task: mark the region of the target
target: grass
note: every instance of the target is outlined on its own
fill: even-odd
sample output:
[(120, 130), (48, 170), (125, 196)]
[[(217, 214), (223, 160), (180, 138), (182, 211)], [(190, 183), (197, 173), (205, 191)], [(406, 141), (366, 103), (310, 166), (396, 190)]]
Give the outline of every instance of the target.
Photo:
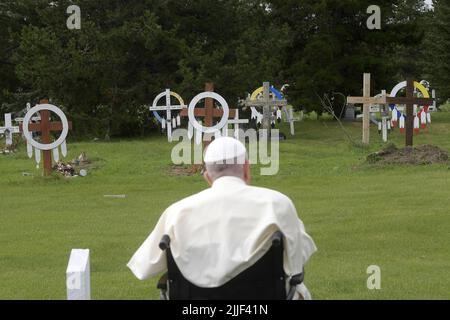
[[(367, 154), (383, 147), (381, 140), (373, 127), (371, 148), (363, 150), (349, 146), (337, 124), (333, 122), (305, 121), (296, 125), (297, 136), (280, 144), (281, 171), (275, 176), (260, 176), (258, 168), (253, 169), (253, 184), (278, 190), (290, 196), (296, 205), (300, 216), (319, 249), (307, 266), (306, 283), (315, 299), (449, 299), (450, 233), (450, 172), (448, 165), (379, 167), (362, 164)], [(56, 177), (43, 178), (23, 149), (14, 155), (0, 157), (0, 299), (66, 299), (65, 271), (71, 248), (89, 248), (91, 252), (91, 283), (93, 299), (157, 299), (156, 279), (139, 282), (126, 267), (126, 263), (152, 229), (163, 210), (173, 202), (203, 189), (205, 185), (200, 176), (172, 176), (167, 174), (172, 146), (163, 137), (109, 142), (69, 142), (69, 159), (75, 158), (82, 150), (99, 166), (84, 178), (64, 179)], [(450, 114), (442, 113), (433, 116), (434, 124), (415, 140), (416, 144), (434, 143), (450, 152)], [(381, 267), (381, 290), (368, 291), (366, 268), (374, 264)], [(345, 126), (357, 140), (360, 136), (361, 124), (349, 123)], [(104, 194), (127, 194), (125, 199), (105, 198)], [(400, 146), (403, 139), (397, 131), (391, 138)], [(35, 176), (23, 176), (21, 172), (30, 172)]]

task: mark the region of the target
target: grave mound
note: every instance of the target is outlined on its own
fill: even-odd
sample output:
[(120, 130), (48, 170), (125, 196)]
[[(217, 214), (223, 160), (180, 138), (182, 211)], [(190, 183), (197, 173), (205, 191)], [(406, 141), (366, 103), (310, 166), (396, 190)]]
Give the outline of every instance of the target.
[(167, 170), (169, 175), (172, 176), (191, 176), (196, 174), (200, 172), (202, 167), (201, 165), (171, 165)]
[(434, 145), (425, 145), (414, 147), (397, 148), (394, 144), (390, 144), (385, 148), (378, 152), (370, 154), (367, 158), (367, 162), (373, 164), (383, 164), (390, 165), (394, 164), (419, 165), (425, 165), (447, 163), (449, 159), (449, 155), (448, 152)]

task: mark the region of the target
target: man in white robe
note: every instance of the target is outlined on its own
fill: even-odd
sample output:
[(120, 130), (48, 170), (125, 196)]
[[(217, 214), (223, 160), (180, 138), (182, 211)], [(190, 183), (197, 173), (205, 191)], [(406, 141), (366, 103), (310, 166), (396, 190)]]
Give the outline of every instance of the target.
[[(166, 233), (171, 239), (171, 252), (178, 267), (186, 279), (197, 286), (207, 288), (221, 286), (252, 265), (267, 252), (271, 245), (270, 239), (274, 232), (281, 231), (284, 236), (284, 268), (288, 282), (291, 276), (300, 274), (311, 255), (317, 250), (312, 238), (305, 232), (304, 225), (298, 217), (294, 204), (288, 197), (276, 191), (264, 188), (250, 186), (250, 166), (247, 158), (245, 146), (236, 139), (224, 137), (213, 140), (207, 149), (204, 157), (205, 167), (204, 178), (212, 187), (175, 203), (165, 210), (153, 231), (133, 256), (127, 265), (138, 279), (143, 280), (167, 271), (166, 254), (159, 247), (160, 240)], [(305, 285), (301, 284), (297, 288), (297, 299), (310, 299), (310, 295)]]

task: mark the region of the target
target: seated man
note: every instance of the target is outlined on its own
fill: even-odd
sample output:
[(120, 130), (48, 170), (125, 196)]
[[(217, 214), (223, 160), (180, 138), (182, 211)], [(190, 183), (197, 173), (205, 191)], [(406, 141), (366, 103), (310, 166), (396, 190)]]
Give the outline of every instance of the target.
[[(211, 187), (201, 192), (186, 198), (170, 206), (162, 215), (153, 231), (129, 261), (128, 266), (138, 279), (143, 280), (167, 270), (166, 255), (159, 247), (160, 240), (166, 233), (172, 239), (171, 246), (172, 255), (184, 277), (190, 282), (198, 287), (209, 288), (221, 286), (252, 265), (270, 248), (270, 238), (274, 232), (281, 231), (284, 236), (284, 270), (288, 277), (302, 273), (305, 264), (316, 249), (313, 239), (307, 234), (292, 202), (287, 196), (269, 189), (250, 186), (250, 167), (244, 145), (236, 139), (224, 137), (213, 141), (206, 150), (204, 158), (205, 168), (204, 177)], [(311, 299), (308, 291), (302, 283), (297, 288), (297, 299)]]

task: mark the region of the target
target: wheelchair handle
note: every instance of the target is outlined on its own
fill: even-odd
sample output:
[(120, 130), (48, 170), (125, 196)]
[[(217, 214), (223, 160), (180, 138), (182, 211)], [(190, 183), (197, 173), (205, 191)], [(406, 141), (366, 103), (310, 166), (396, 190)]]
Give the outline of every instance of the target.
[(170, 246), (170, 237), (168, 235), (164, 235), (161, 240), (159, 244), (159, 248), (163, 251), (167, 250)]
[(280, 246), (282, 243), (283, 234), (279, 231), (278, 231), (274, 233), (272, 237), (272, 245), (276, 247)]

